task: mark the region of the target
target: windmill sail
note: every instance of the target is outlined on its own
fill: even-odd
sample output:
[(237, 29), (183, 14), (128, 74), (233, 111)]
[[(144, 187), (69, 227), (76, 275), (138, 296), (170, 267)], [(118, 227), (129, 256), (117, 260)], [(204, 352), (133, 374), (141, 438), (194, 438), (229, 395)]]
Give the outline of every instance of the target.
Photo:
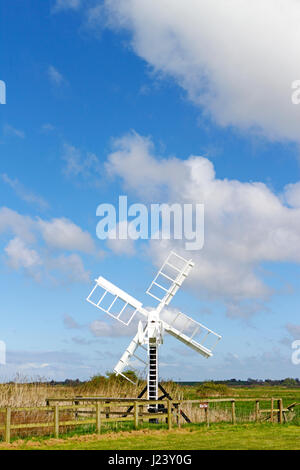
[(142, 309), (142, 303), (137, 300), (101, 276), (95, 280), (96, 284), (90, 293), (86, 300), (90, 303), (125, 325), (129, 325), (137, 312)]
[(212, 356), (212, 352), (218, 342), (221, 338), (221, 336), (181, 312), (171, 313), (166, 311), (161, 314), (161, 318), (163, 325), (165, 331), (182, 342), (207, 358)]
[(194, 265), (193, 260), (186, 260), (172, 251), (167, 258), (160, 269), (147, 290), (147, 294), (159, 301), (162, 306), (168, 305), (190, 272)]
[(132, 383), (130, 379), (123, 374), (124, 370), (129, 366), (132, 359), (136, 359), (140, 364), (144, 366), (144, 370), (148, 365), (148, 359), (145, 360), (135, 353), (139, 347), (140, 348), (147, 352), (147, 348), (142, 344), (143, 339), (147, 326), (144, 330), (140, 321), (138, 331), (128, 346), (120, 359), (114, 368), (115, 375), (121, 375)]

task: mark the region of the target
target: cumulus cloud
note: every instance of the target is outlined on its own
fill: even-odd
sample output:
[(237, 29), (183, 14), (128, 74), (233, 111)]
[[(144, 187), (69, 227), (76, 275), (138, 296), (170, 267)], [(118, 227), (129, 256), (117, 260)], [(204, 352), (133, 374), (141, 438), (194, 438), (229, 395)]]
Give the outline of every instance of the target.
[(74, 254), (66, 255), (63, 254), (55, 258), (48, 260), (46, 266), (53, 271), (58, 271), (63, 278), (65, 282), (90, 282), (90, 274), (85, 270), (83, 262), (81, 258), (78, 254)]
[(286, 185), (284, 189), (283, 198), (289, 205), (296, 208), (300, 208), (300, 182), (296, 182), (298, 183)]
[(299, 130), (300, 108), (291, 103), (292, 81), (300, 78), (299, 44), (300, 40), (300, 4), (298, 0), (188, 0), (184, 2), (177, 0), (105, 0), (103, 8), (92, 9), (93, 29), (97, 18), (102, 28), (104, 20), (106, 25), (114, 30), (125, 29), (130, 33), (131, 45), (138, 56), (147, 61), (158, 74), (173, 78), (187, 93), (190, 100), (202, 108), (221, 126), (235, 126), (240, 129), (257, 131), (272, 139), (289, 139), (299, 142)]
[(0, 207), (0, 233), (8, 232), (13, 234), (19, 237), (28, 242), (32, 242), (35, 241), (35, 235), (33, 231), (35, 223), (31, 217), (22, 215), (13, 210), (5, 207)]
[(95, 154), (88, 152), (84, 154), (77, 148), (69, 144), (65, 143), (64, 145), (62, 158), (66, 164), (63, 169), (63, 173), (68, 177), (80, 177), (86, 180), (90, 181), (95, 179), (95, 177), (98, 177), (101, 172), (102, 168), (98, 158)]
[[(111, 176), (121, 178), (125, 187), (145, 200), (153, 193), (164, 193), (167, 203), (205, 203), (205, 244), (202, 250), (189, 252), (196, 264), (189, 281), (198, 294), (213, 299), (225, 300), (228, 306), (228, 313), (232, 316), (241, 315), (236, 306), (242, 307), (243, 315), (248, 316), (262, 308), (262, 302), (266, 301), (273, 292), (264, 280), (259, 269), (262, 262), (293, 262), (300, 263), (300, 209), (286, 206), (282, 201), (281, 195), (277, 195), (263, 183), (259, 182), (244, 183), (237, 180), (219, 179), (216, 175), (212, 162), (203, 157), (193, 155), (185, 160), (157, 156), (148, 138), (144, 138), (134, 133), (117, 140), (118, 149), (108, 156), (107, 168)], [(182, 241), (154, 241), (150, 242), (150, 253), (157, 265), (161, 264), (169, 250), (173, 248), (187, 257)], [(178, 185), (178, 173), (181, 177)]]
[[(89, 233), (84, 231), (77, 225), (71, 221), (63, 218), (50, 220), (36, 219), (23, 215), (3, 206), (0, 210), (0, 234), (14, 235), (4, 249), (10, 267), (17, 270), (21, 269), (38, 281), (43, 279), (47, 279), (57, 283), (58, 278), (60, 283), (65, 282), (88, 282), (90, 278), (90, 274), (85, 269), (82, 259), (78, 253), (72, 253), (72, 251), (76, 251), (88, 254), (96, 254), (96, 249), (93, 240)], [(45, 243), (41, 244), (42, 238)], [(66, 251), (71, 253), (66, 254)]]
[(22, 240), (16, 237), (10, 241), (5, 248), (5, 251), (9, 258), (9, 263), (13, 268), (18, 269), (21, 267), (27, 268), (29, 269), (41, 264), (41, 260), (36, 250), (28, 248)]
[(58, 218), (47, 221), (40, 219), (38, 223), (43, 237), (48, 246), (55, 248), (72, 251), (74, 250), (78, 250), (85, 253), (91, 253), (95, 251), (94, 241), (89, 233), (83, 230), (77, 225), (68, 219), (64, 218)]
[(159, 199), (167, 192), (168, 194), (177, 186), (180, 179), (188, 176), (188, 171), (177, 158), (170, 158), (167, 160), (155, 158), (153, 143), (150, 138), (141, 136), (134, 131), (132, 133), (115, 140), (113, 144), (115, 151), (110, 154), (105, 166), (106, 171), (109, 176), (120, 176), (123, 181), (124, 189), (135, 192), (151, 201)]

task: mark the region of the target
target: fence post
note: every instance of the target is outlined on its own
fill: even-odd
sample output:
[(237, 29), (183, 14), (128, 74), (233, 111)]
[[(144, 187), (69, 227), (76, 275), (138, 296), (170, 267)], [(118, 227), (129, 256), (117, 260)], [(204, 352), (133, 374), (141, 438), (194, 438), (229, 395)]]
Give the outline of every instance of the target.
[(137, 402), (135, 400), (134, 405), (134, 428), (137, 429), (138, 429), (139, 423), (139, 407)]
[(179, 402), (177, 412), (177, 424), (180, 429), (181, 425), (181, 405)]
[[(75, 412), (75, 419), (78, 419), (78, 414), (79, 416), (78, 411), (78, 410), (76, 407)], [(79, 401), (78, 400), (74, 400), (74, 404), (75, 406), (79, 405)]]
[(234, 400), (231, 402), (232, 406), (232, 424), (236, 424), (236, 419), (235, 406), (235, 402)]
[(54, 432), (55, 438), (58, 438), (59, 436), (59, 405), (55, 405), (54, 408)]
[(274, 418), (274, 398), (271, 398), (271, 416), (270, 414), (271, 421), (273, 424)]
[(99, 435), (101, 432), (101, 409), (100, 404), (98, 401), (96, 404), (96, 431)]
[(5, 427), (5, 441), (6, 443), (10, 443), (11, 427), (11, 407), (7, 407), (6, 410)]
[(258, 422), (259, 420), (260, 408), (260, 404), (259, 400), (256, 400), (255, 411), (255, 421)]
[[(109, 419), (110, 417), (110, 407), (106, 407), (106, 419)], [(110, 403), (110, 401), (106, 401), (105, 403)]]
[(140, 405), (140, 415), (141, 413), (140, 421), (143, 425), (144, 422), (143, 417), (144, 409), (143, 405)]
[(205, 419), (207, 426), (208, 428), (210, 424), (209, 419), (209, 403), (207, 403), (207, 407), (205, 409)]
[(279, 399), (278, 402), (278, 423), (281, 424), (282, 424), (283, 420), (283, 403), (282, 399)]
[(172, 401), (170, 400), (168, 400), (168, 408), (167, 406), (168, 414), (168, 429), (171, 430), (172, 428)]

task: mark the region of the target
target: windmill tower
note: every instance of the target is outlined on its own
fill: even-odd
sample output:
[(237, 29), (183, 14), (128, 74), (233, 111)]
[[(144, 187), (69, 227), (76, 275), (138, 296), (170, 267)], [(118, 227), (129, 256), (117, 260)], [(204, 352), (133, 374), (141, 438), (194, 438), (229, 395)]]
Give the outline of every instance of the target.
[[(158, 357), (159, 347), (163, 342), (164, 334), (168, 333), (206, 358), (211, 357), (213, 349), (221, 338), (221, 336), (179, 311), (171, 312), (166, 308), (194, 266), (193, 260), (187, 260), (172, 251), (167, 258), (151, 283), (146, 292), (158, 302), (156, 309), (147, 309), (137, 300), (102, 277), (96, 278), (96, 284), (86, 300), (124, 325), (129, 325), (138, 312), (144, 317), (145, 321), (139, 321), (136, 335), (133, 338), (114, 369), (115, 375), (120, 375), (132, 382), (129, 378), (124, 375), (124, 371), (132, 359), (137, 360), (147, 368), (147, 392), (149, 400), (158, 400), (158, 390), (159, 364)], [(146, 357), (142, 358), (137, 353), (138, 348)]]

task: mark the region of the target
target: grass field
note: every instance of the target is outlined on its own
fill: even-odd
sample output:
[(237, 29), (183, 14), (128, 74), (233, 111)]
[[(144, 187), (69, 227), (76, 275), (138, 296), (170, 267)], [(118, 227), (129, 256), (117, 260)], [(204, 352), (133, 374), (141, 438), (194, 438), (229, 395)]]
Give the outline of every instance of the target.
[[(287, 423), (280, 425), (268, 422), (255, 423), (255, 401), (236, 401), (236, 425), (231, 425), (231, 403), (210, 403), (210, 428), (204, 425), (204, 410), (199, 410), (199, 404), (186, 404), (184, 410), (195, 424), (168, 432), (156, 425), (151, 426), (144, 424), (141, 430), (133, 432), (133, 423), (119, 423), (103, 426), (103, 433), (99, 436), (95, 435), (95, 426), (61, 429), (63, 438), (59, 439), (50, 438), (49, 434), (53, 430), (39, 429), (25, 430), (12, 433), (12, 445), (0, 443), (0, 449), (66, 449), (153, 450), (233, 449), (300, 449), (300, 406), (296, 406), (293, 413), (287, 413)], [(44, 405), (47, 397), (69, 397), (78, 395), (89, 396), (137, 396), (139, 389), (128, 383), (124, 384), (116, 380), (98, 378), (86, 384), (73, 387), (55, 386), (42, 383), (38, 384), (14, 383), (0, 385), (0, 406), (31, 406)], [(222, 398), (228, 397), (238, 399), (259, 398), (261, 410), (270, 408), (270, 398), (282, 398), (284, 407), (294, 403), (300, 403), (300, 388), (277, 386), (229, 387), (205, 387), (197, 385), (180, 385), (170, 382), (163, 384), (172, 396), (187, 400), (191, 399)], [(36, 417), (32, 417), (33, 421), (26, 421), (30, 416), (24, 422), (42, 422)], [(262, 419), (268, 418), (268, 414), (263, 414)], [(4, 420), (3, 412), (0, 418)]]
[(51, 439), (47, 440), (33, 439), (26, 441), (16, 441), (9, 445), (0, 443), (0, 450), (10, 449), (21, 450), (135, 450), (300, 450), (300, 427), (295, 425), (261, 424), (250, 423), (241, 425), (215, 424), (208, 428), (202, 425), (193, 425), (171, 431), (146, 429), (139, 431), (112, 433), (101, 435), (89, 435), (75, 436), (65, 439)]

